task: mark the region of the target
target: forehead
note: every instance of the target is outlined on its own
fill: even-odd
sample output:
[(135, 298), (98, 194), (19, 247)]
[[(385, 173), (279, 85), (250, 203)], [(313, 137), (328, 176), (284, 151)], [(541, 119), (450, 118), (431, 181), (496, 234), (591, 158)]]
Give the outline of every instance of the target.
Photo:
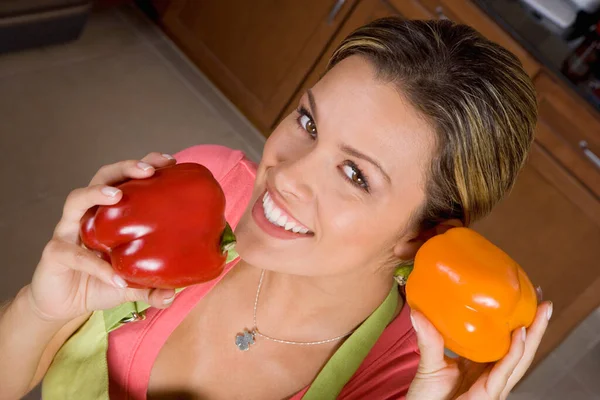
[[(351, 56), (338, 64), (323, 77), (312, 89), (317, 105), (317, 124), (320, 137), (324, 140), (334, 139), (339, 142), (354, 147), (378, 160), (394, 181), (394, 177), (403, 179), (405, 183), (422, 184), (423, 173), (431, 159), (435, 141), (433, 130), (417, 110), (405, 99), (397, 85), (379, 80), (375, 77), (374, 69), (369, 61), (359, 56)], [(407, 181), (407, 177), (414, 178)]]

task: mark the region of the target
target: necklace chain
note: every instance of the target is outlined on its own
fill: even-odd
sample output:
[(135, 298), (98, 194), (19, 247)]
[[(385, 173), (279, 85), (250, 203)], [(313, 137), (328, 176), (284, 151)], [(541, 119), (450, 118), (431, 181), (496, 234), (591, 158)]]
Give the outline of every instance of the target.
[(265, 273), (265, 270), (262, 270), (257, 290), (254, 304), (253, 315), (253, 321), (254, 327), (251, 333), (271, 341), (284, 344), (299, 345), (316, 345), (334, 342), (342, 339), (350, 335), (354, 332), (354, 329), (342, 335), (332, 338), (326, 340), (305, 342), (299, 341), (291, 341), (274, 338), (264, 334), (259, 331), (257, 323), (257, 309), (259, 297)]

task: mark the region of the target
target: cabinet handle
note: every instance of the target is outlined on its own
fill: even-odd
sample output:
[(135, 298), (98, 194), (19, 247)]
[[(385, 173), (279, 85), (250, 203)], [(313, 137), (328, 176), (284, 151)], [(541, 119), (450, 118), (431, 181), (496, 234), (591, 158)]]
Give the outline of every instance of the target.
[(345, 4), (346, 0), (336, 0), (330, 11), (327, 19), (327, 23), (330, 25), (332, 24), (339, 13), (339, 12), (343, 6)]
[(437, 6), (435, 9), (435, 11), (439, 20), (449, 20), (449, 18), (445, 15), (444, 10), (442, 6)]
[(583, 152), (589, 160), (599, 168), (600, 168), (600, 157), (593, 152), (593, 151), (588, 148), (588, 143), (584, 140), (583, 140), (579, 142), (579, 145)]

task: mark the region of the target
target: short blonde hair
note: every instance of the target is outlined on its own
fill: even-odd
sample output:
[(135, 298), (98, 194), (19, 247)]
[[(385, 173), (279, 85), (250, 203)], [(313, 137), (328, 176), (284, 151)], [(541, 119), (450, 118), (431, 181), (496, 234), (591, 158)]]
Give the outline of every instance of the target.
[(488, 214), (513, 186), (519, 171), (523, 166), (533, 139), (537, 116), (537, 105), (534, 87), (518, 59), (504, 48), (486, 39), (472, 28), (445, 20), (435, 21), (411, 21), (392, 17), (377, 20), (356, 30), (341, 43), (330, 59), (327, 71), (352, 54), (363, 56), (371, 62), (378, 78), (398, 85), (401, 92), (432, 126), (436, 133), (437, 149), (430, 166), (426, 189), (427, 201), (415, 216), (417, 229), (432, 227), (445, 220), (459, 218), (466, 226)]

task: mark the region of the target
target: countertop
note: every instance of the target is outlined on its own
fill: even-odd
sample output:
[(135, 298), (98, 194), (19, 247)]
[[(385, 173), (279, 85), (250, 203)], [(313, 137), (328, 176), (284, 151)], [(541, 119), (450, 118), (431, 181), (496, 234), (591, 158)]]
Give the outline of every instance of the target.
[(560, 70), (563, 62), (570, 54), (572, 50), (564, 39), (554, 34), (537, 22), (520, 3), (518, 0), (471, 0), (475, 4), (508, 33), (542, 65), (560, 79), (583, 99), (600, 112), (600, 100), (591, 95), (582, 88), (572, 83)]

